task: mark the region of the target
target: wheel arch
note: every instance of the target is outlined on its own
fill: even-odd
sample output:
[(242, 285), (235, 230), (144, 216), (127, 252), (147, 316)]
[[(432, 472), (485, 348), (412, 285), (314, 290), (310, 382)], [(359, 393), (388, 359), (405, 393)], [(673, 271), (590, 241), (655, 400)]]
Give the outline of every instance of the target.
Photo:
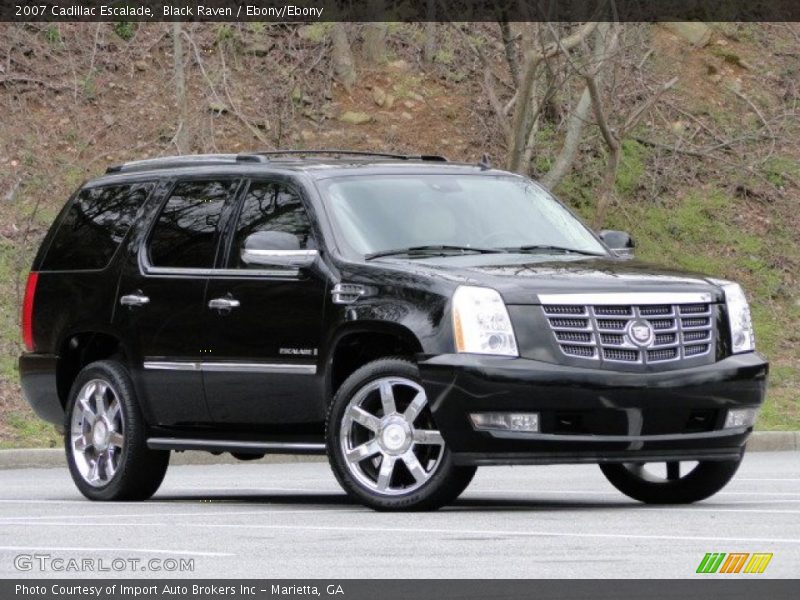
[(326, 397), (330, 400), (348, 376), (363, 365), (378, 359), (394, 356), (405, 357), (413, 361), (423, 352), (421, 342), (413, 332), (403, 325), (376, 321), (355, 323), (341, 328), (335, 335), (331, 344), (326, 365)]
[(60, 344), (56, 369), (56, 385), (60, 404), (65, 408), (67, 403), (70, 390), (79, 372), (87, 365), (93, 362), (118, 356), (121, 362), (127, 363), (128, 353), (121, 339), (112, 333), (99, 331), (79, 331), (70, 333)]

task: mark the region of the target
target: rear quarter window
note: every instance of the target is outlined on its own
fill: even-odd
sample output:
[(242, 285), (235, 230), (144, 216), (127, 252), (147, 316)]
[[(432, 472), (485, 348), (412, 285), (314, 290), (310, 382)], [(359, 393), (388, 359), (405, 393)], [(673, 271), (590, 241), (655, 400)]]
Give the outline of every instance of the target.
[(75, 196), (59, 224), (41, 266), (41, 270), (97, 270), (107, 266), (133, 223), (139, 209), (143, 204), (155, 184), (149, 182), (84, 189)]

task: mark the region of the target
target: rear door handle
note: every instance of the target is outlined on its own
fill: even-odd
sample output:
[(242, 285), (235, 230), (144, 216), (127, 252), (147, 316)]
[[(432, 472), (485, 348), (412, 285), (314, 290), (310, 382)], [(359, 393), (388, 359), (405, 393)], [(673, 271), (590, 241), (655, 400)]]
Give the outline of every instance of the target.
[(237, 300), (229, 297), (222, 297), (220, 298), (216, 298), (209, 301), (208, 307), (212, 309), (223, 310), (228, 310), (239, 307), (241, 303)]
[(138, 292), (133, 294), (123, 295), (120, 299), (120, 304), (124, 306), (130, 306), (128, 307), (138, 306), (142, 306), (148, 304), (150, 300), (148, 297)]

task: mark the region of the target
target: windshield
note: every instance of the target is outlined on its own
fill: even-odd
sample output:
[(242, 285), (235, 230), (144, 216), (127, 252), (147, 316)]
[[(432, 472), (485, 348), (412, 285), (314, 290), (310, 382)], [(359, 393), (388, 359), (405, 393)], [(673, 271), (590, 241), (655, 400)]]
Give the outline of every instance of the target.
[(379, 175), (333, 178), (322, 182), (337, 233), (352, 253), (369, 258), (392, 255), (424, 256), (433, 253), (454, 255), (475, 252), (508, 252), (556, 254), (576, 253), (607, 256), (606, 250), (574, 215), (542, 188), (523, 178), (487, 175)]

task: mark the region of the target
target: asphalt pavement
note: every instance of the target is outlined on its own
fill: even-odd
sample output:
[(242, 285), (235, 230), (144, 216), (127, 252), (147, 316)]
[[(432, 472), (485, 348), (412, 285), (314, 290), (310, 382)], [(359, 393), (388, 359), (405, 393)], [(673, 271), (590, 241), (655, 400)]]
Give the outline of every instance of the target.
[[(326, 462), (184, 466), (172, 466), (158, 495), (144, 503), (94, 503), (83, 499), (74, 487), (65, 468), (0, 470), (0, 577), (185, 577), (332, 578), (567, 578), (800, 577), (800, 452), (763, 452), (749, 454), (733, 482), (715, 497), (691, 506), (647, 507), (624, 497), (608, 484), (596, 466), (482, 467), (470, 487), (455, 505), (433, 513), (379, 514), (351, 502), (338, 487)], [(762, 575), (696, 575), (696, 569), (707, 552), (774, 554)], [(97, 570), (122, 568), (119, 573)], [(164, 570), (185, 567), (185, 572)]]

